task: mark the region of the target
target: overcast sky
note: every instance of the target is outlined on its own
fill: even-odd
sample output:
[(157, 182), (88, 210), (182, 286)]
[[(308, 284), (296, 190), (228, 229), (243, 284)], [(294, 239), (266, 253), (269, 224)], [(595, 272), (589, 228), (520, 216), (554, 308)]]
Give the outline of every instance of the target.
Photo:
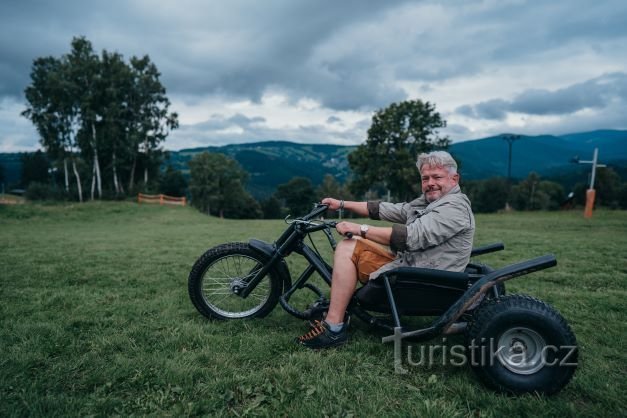
[(171, 133), (164, 146), (171, 149), (276, 139), (307, 143), (359, 144), (365, 140), (373, 112), (399, 100), (416, 99), (433, 102), (449, 126), (440, 132), (455, 140), (474, 139), (506, 132), (528, 134), (559, 134), (599, 129), (627, 129), (627, 0), (566, 0), (538, 1), (512, 0), (459, 1), (191, 0), (163, 1), (153, 0), (59, 1), (3, 0), (0, 4), (0, 153), (38, 149), (38, 135), (30, 122), (19, 114), (25, 107), (24, 90), (30, 81), (30, 69), (34, 58), (51, 55), (59, 57), (69, 52), (72, 37), (85, 36), (99, 53), (104, 49), (121, 53), (126, 58), (148, 54), (162, 74), (161, 80), (172, 103), (170, 110), (179, 113), (180, 128)]

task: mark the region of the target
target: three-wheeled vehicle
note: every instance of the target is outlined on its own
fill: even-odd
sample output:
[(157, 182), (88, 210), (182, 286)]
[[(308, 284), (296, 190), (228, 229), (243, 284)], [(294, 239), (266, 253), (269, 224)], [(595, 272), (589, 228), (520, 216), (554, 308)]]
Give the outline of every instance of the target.
[[(402, 340), (421, 342), (443, 335), (463, 333), (465, 337), (466, 361), (485, 384), (498, 391), (516, 394), (535, 392), (546, 394), (556, 393), (570, 381), (577, 366), (578, 350), (575, 336), (564, 318), (550, 305), (530, 296), (505, 293), (505, 281), (557, 265), (554, 255), (545, 255), (497, 269), (474, 261), (474, 257), (504, 249), (503, 244), (497, 243), (473, 249), (470, 262), (463, 273), (422, 268), (402, 267), (391, 270), (357, 289), (347, 312), (374, 327), (389, 331), (390, 335), (383, 337), (383, 342), (393, 341), (398, 351)], [(320, 219), (328, 208), (325, 204), (317, 204), (309, 214), (297, 219), (286, 218), (287, 228), (273, 244), (258, 240), (222, 244), (208, 250), (194, 264), (188, 279), (188, 290), (192, 303), (201, 314), (212, 319), (240, 319), (265, 317), (279, 303), (285, 311), (298, 318), (312, 320), (323, 318), (329, 302), (324, 293), (309, 280), (316, 273), (331, 286), (332, 268), (319, 253), (309, 234), (320, 231), (324, 233), (333, 249), (337, 246), (332, 231), (337, 222)], [(301, 288), (312, 291), (317, 299), (299, 311), (289, 299)], [(308, 264), (294, 281), (285, 259), (295, 254), (305, 257)], [(436, 317), (427, 327), (411, 330), (402, 324), (402, 319), (414, 316)], [(402, 364), (395, 364), (398, 371), (404, 371)], [(305, 243), (308, 236), (312, 246)]]

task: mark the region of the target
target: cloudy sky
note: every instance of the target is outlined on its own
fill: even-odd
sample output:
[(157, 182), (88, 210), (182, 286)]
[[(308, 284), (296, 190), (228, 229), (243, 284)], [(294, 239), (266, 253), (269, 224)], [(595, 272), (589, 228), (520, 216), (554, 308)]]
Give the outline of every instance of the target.
[(164, 148), (171, 149), (276, 139), (307, 143), (359, 144), (365, 140), (373, 112), (396, 101), (415, 99), (433, 102), (449, 125), (442, 132), (455, 141), (479, 138), (506, 132), (529, 134), (559, 134), (599, 129), (627, 129), (627, 0), (483, 0), (416, 1), (238, 0), (71, 0), (57, 1), (5, 0), (0, 3), (0, 153), (38, 149), (38, 135), (29, 121), (19, 115), (25, 107), (23, 91), (30, 81), (30, 68), (34, 58), (51, 55), (58, 57), (69, 52), (72, 37), (85, 35), (97, 51), (116, 51), (128, 58), (148, 54), (162, 73), (161, 79), (182, 125), (167, 140)]

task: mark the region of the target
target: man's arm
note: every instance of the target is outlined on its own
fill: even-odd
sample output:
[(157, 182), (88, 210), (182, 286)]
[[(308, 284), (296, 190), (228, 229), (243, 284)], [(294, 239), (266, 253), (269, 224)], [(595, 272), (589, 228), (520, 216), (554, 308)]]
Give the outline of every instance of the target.
[(368, 211), (367, 202), (345, 201), (327, 197), (323, 199), (321, 203), (329, 205), (329, 209), (333, 210), (337, 210), (341, 209), (348, 210), (358, 215), (366, 217), (368, 216)]
[[(392, 227), (377, 227), (369, 225), (365, 238), (373, 241), (383, 245), (390, 245), (390, 241), (392, 233)], [(336, 229), (341, 235), (345, 235), (347, 232), (351, 232), (355, 236), (361, 236), (361, 225), (351, 222), (341, 222), (337, 224)]]

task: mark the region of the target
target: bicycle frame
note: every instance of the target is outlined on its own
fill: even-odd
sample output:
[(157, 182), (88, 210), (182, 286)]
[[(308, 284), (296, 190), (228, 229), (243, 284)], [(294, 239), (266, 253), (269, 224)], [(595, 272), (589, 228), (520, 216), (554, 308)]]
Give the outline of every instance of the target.
[(329, 229), (335, 227), (336, 222), (330, 221), (317, 221), (313, 220), (328, 209), (327, 205), (319, 204), (307, 216), (290, 221), (286, 218), (288, 227), (274, 244), (254, 239), (248, 241), (251, 247), (265, 256), (267, 261), (260, 270), (256, 272), (247, 284), (236, 292), (241, 297), (246, 298), (268, 272), (280, 263), (284, 263), (284, 259), (293, 253), (297, 253), (306, 259), (309, 264), (301, 273), (297, 280), (292, 285), (290, 276), (285, 277), (289, 271), (283, 274), (284, 285), (282, 294), (279, 299), (281, 306), (289, 313), (302, 319), (307, 319), (305, 315), (290, 306), (288, 302), (290, 298), (297, 290), (305, 287), (313, 291), (319, 297), (323, 297), (322, 292), (312, 284), (307, 283), (313, 273), (318, 273), (327, 284), (331, 285), (332, 268), (320, 255), (304, 242), (305, 238), (311, 233), (319, 231), (324, 232), (331, 246), (335, 250), (336, 242)]

